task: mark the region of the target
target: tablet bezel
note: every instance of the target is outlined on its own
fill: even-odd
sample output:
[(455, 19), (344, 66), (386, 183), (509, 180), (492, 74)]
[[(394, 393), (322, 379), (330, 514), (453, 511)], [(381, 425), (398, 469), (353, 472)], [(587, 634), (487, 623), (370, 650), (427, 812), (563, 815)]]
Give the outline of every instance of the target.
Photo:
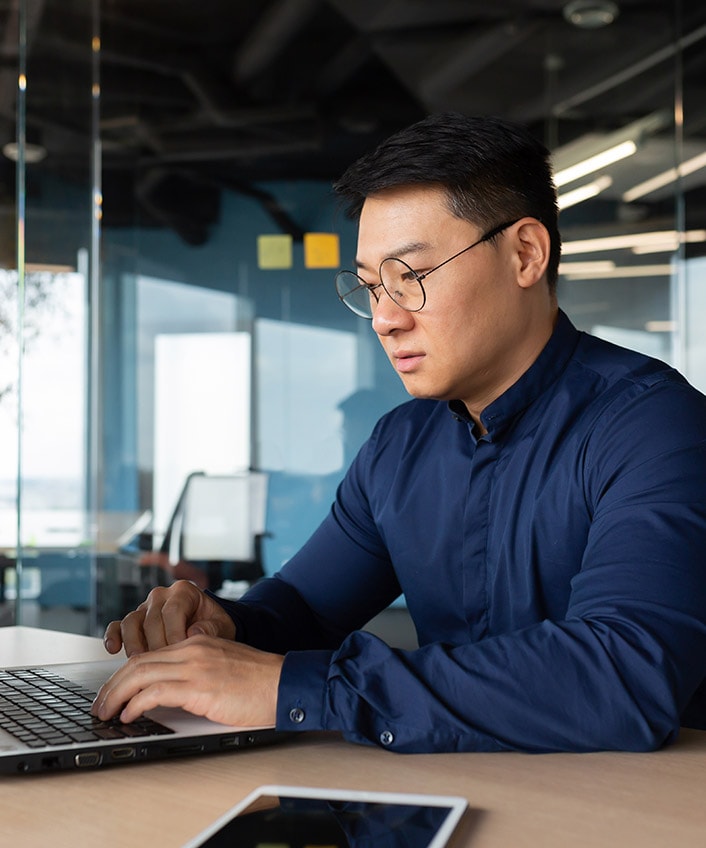
[(258, 787), (183, 846), (183, 848), (199, 848), (226, 826), (231, 820), (242, 814), (259, 799), (268, 796), (318, 800), (409, 805), (446, 808), (449, 812), (426, 848), (445, 848), (468, 806), (468, 801), (464, 797), (413, 793), (349, 790), (318, 787), (268, 784)]

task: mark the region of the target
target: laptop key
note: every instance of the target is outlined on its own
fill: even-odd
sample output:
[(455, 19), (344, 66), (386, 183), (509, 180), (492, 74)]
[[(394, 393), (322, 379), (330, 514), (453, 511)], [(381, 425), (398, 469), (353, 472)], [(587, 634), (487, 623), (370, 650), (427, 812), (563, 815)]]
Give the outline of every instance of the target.
[(121, 739), (124, 738), (124, 734), (114, 727), (107, 727), (103, 728), (98, 728), (94, 731), (95, 735), (98, 739), (107, 740)]
[(101, 740), (116, 740), (133, 737), (169, 734), (172, 730), (144, 717), (132, 724), (125, 725), (116, 720), (103, 723), (90, 714), (90, 710), (95, 694), (80, 686), (63, 680), (54, 673), (40, 669), (15, 672), (0, 671), (0, 702), (5, 708), (0, 713), (0, 726), (32, 748)]

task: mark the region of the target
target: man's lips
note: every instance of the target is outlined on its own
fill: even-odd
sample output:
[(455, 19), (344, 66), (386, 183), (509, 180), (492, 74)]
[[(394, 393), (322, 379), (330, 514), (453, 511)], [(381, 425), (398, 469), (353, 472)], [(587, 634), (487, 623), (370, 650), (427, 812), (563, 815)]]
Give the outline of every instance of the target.
[(418, 365), (424, 357), (425, 354), (405, 351), (401, 351), (393, 354), (393, 360), (398, 371), (402, 373), (407, 373), (413, 371)]

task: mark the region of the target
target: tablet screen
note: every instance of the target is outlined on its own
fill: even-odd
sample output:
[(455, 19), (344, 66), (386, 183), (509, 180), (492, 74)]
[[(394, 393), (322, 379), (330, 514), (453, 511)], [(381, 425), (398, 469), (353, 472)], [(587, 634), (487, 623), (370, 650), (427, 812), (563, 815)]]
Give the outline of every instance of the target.
[(261, 787), (185, 848), (318, 848), (440, 848), (445, 845), (466, 806), (465, 799), (385, 793), (368, 793), (316, 790), (299, 787)]

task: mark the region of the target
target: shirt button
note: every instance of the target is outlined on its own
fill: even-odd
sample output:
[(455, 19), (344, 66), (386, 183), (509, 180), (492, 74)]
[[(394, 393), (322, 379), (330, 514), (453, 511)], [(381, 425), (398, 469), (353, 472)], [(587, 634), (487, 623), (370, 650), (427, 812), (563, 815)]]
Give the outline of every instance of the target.
[(391, 745), (394, 741), (394, 735), (390, 730), (386, 730), (381, 733), (379, 738), (382, 745), (387, 746)]
[(303, 722), (305, 718), (305, 713), (303, 709), (297, 707), (292, 709), (289, 714), (289, 717), (292, 722), (298, 724)]

